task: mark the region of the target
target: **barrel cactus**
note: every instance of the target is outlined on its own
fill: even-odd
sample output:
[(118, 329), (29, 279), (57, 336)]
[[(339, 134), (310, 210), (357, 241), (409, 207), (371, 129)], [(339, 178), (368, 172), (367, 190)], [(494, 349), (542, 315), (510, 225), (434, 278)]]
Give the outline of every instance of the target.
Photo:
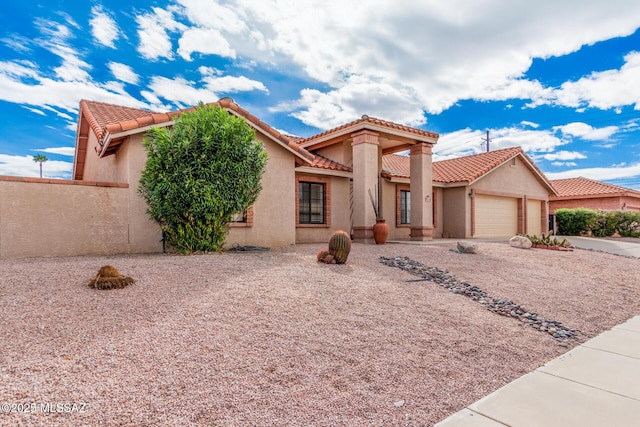
[(329, 252), (334, 258), (337, 264), (342, 264), (346, 263), (349, 254), (351, 249), (351, 241), (350, 237), (348, 233), (342, 230), (337, 230), (330, 236), (329, 243)]

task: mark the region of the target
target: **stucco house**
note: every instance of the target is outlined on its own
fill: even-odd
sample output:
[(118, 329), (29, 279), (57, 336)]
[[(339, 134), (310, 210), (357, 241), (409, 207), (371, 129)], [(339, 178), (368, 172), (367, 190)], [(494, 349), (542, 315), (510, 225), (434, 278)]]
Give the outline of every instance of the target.
[[(432, 163), (432, 146), (437, 142), (438, 134), (367, 116), (309, 138), (301, 138), (283, 135), (242, 108), (228, 97), (213, 103), (244, 119), (256, 130), (256, 138), (263, 142), (269, 157), (261, 194), (252, 208), (233, 223), (227, 241), (229, 245), (252, 245), (279, 246), (297, 243), (325, 241), (334, 229), (347, 229), (356, 241), (371, 242), (372, 228), (376, 220), (369, 193), (381, 189), (380, 209), (390, 227), (390, 238), (398, 240), (423, 240), (439, 237), (461, 238), (507, 236), (522, 232), (537, 234), (548, 229), (548, 195), (556, 193), (548, 180), (521, 148), (517, 147)], [(81, 101), (73, 178), (77, 180), (129, 182), (130, 202), (130, 245), (133, 252), (158, 250), (159, 228), (146, 217), (144, 201), (136, 195), (137, 185), (146, 157), (142, 142), (146, 131), (154, 126), (171, 126), (175, 117), (190, 109), (166, 113), (157, 113), (91, 101)], [(408, 155), (394, 154), (409, 151)]]
[[(345, 229), (359, 242), (373, 242), (373, 226), (376, 220), (369, 194), (380, 190), (380, 210), (390, 227), (390, 240), (428, 240), (434, 238), (508, 237), (518, 232), (537, 233), (547, 230), (548, 198), (556, 192), (530, 158), (518, 147), (432, 163), (432, 148), (439, 136), (435, 133), (367, 116), (308, 138), (283, 135), (228, 98), (212, 103), (247, 121), (256, 131), (256, 138), (263, 143), (269, 157), (263, 180), (263, 189), (255, 204), (246, 212), (238, 214), (231, 225), (227, 245), (283, 246), (297, 243), (324, 242), (335, 229)], [(0, 257), (54, 256), (160, 252), (162, 248), (160, 227), (147, 217), (145, 200), (138, 194), (138, 183), (147, 158), (143, 143), (146, 132), (154, 126), (173, 126), (175, 117), (190, 109), (161, 113), (84, 100), (80, 104), (72, 180), (19, 177), (0, 177)], [(42, 239), (26, 239), (24, 229)]]
[(571, 209), (580, 207), (597, 210), (625, 210), (640, 211), (640, 191), (635, 190), (582, 177), (577, 178), (553, 180), (551, 182), (557, 194), (550, 196), (550, 213), (554, 213), (557, 209), (566, 208)]
[[(410, 238), (417, 240), (432, 238), (432, 210), (430, 196), (432, 192), (431, 149), (439, 137), (434, 133), (366, 116), (332, 130), (304, 139), (283, 135), (228, 98), (213, 103), (246, 120), (256, 130), (256, 138), (263, 142), (269, 158), (260, 196), (248, 212), (231, 225), (226, 244), (276, 246), (299, 243), (325, 241), (334, 229), (350, 230), (356, 241), (371, 241), (375, 216), (367, 192), (377, 189), (384, 154), (410, 149), (412, 178), (408, 181), (415, 199), (411, 213)], [(143, 142), (145, 132), (154, 126), (171, 126), (175, 117), (190, 109), (166, 113), (157, 113), (97, 102), (82, 100), (80, 109), (73, 179), (79, 181), (124, 182), (129, 183), (129, 243), (131, 252), (153, 252), (159, 250), (159, 227), (147, 219), (145, 202), (137, 194), (138, 182), (146, 160)]]

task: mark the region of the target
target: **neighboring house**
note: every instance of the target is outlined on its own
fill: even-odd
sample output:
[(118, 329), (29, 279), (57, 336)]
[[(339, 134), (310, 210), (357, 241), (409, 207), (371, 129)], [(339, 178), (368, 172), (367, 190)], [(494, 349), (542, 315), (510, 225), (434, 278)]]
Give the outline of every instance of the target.
[(640, 191), (598, 181), (582, 177), (576, 178), (554, 180), (550, 181), (558, 194), (550, 197), (550, 213), (554, 213), (557, 209), (566, 208), (572, 209), (582, 207), (597, 210), (627, 210), (640, 211)]
[[(512, 147), (433, 163), (433, 192), (431, 196), (434, 202), (434, 237), (456, 238), (512, 236), (517, 233), (538, 234), (548, 231), (548, 198), (556, 193), (549, 181), (520, 147)], [(409, 160), (406, 156), (394, 155), (384, 155), (382, 175), (385, 179), (385, 217), (395, 219), (389, 222), (393, 239), (403, 239), (407, 237), (407, 213), (412, 207), (407, 198), (410, 193), (409, 181), (410, 177)]]

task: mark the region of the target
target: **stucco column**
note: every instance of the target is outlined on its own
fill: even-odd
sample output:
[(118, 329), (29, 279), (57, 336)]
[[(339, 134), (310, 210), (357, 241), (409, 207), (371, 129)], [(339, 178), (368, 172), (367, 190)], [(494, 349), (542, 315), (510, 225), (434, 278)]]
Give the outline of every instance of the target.
[(353, 234), (354, 240), (367, 243), (372, 241), (373, 237), (373, 226), (376, 222), (375, 214), (370, 200), (369, 191), (375, 196), (378, 183), (379, 171), (379, 148), (378, 133), (367, 130), (363, 130), (352, 135), (353, 165)]
[(411, 223), (410, 232), (411, 240), (422, 241), (427, 240), (431, 240), (433, 235), (433, 211), (432, 188), (432, 145), (428, 143), (417, 143), (411, 147), (410, 154), (410, 219)]

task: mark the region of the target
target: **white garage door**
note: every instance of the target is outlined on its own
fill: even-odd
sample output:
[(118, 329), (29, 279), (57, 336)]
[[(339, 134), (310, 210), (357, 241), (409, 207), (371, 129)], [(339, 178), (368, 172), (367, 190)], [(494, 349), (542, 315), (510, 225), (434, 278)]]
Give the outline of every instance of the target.
[(539, 235), (542, 233), (541, 222), (541, 200), (527, 200), (527, 234), (532, 235)]
[(516, 234), (518, 229), (517, 216), (517, 199), (513, 198), (483, 195), (475, 195), (475, 237), (501, 237), (512, 236)]

